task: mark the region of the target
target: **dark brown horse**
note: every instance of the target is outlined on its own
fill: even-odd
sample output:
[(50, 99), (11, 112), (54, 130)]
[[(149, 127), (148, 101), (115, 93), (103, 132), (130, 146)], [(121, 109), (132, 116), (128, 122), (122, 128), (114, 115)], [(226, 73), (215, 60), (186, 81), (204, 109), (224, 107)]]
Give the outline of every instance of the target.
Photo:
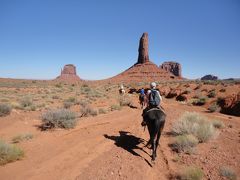
[(140, 94), (139, 97), (139, 102), (141, 106), (141, 109), (143, 109), (145, 105), (146, 107), (147, 103), (147, 98), (145, 94)]
[(147, 144), (146, 146), (149, 146), (147, 145), (151, 144), (152, 154), (152, 160), (153, 162), (156, 158), (157, 154), (157, 147), (158, 147), (161, 134), (164, 127), (166, 115), (161, 109), (157, 108), (148, 109), (146, 108), (143, 112), (143, 119), (142, 126), (143, 126), (147, 125), (150, 137), (150, 139)]

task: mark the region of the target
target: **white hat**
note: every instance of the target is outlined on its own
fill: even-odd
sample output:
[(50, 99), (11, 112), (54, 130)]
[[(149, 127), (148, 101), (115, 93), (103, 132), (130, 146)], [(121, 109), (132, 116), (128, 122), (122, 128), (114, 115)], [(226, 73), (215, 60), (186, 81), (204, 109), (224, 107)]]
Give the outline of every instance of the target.
[(156, 88), (156, 83), (155, 82), (151, 82), (150, 85), (151, 88)]

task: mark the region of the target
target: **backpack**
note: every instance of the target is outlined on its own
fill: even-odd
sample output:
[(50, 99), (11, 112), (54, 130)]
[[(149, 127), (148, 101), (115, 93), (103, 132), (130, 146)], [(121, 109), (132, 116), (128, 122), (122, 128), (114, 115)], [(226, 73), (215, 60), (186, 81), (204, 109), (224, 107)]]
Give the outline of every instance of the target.
[(152, 106), (158, 106), (160, 103), (160, 98), (158, 94), (157, 90), (151, 90), (151, 93), (149, 95), (149, 105)]

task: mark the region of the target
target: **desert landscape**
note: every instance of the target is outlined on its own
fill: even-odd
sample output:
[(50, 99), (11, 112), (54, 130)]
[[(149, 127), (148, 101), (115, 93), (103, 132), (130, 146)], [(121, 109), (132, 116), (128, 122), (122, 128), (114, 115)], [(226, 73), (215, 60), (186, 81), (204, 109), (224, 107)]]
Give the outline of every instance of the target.
[[(238, 179), (240, 172), (240, 79), (217, 80), (215, 76), (209, 75), (199, 80), (190, 80), (183, 77), (181, 63), (169, 61), (159, 66), (150, 61), (148, 53), (148, 33), (143, 33), (139, 43), (138, 60), (135, 64), (125, 71), (111, 78), (97, 81), (89, 81), (81, 79), (77, 74), (74, 64), (66, 64), (58, 77), (53, 80), (27, 80), (0, 78), (0, 85), (0, 166), (0, 179), (12, 180), (21, 179), (137, 179)], [(148, 89), (151, 81), (156, 81), (158, 89), (163, 98), (161, 104), (166, 114), (166, 121), (157, 151), (157, 159), (153, 162), (151, 158), (151, 149), (145, 146), (149, 138), (148, 130), (141, 126), (142, 116), (142, 110), (138, 100), (140, 88)], [(125, 94), (119, 94), (119, 86), (124, 86)]]
[(240, 180), (240, 17), (240, 0), (198, 0), (194, 1), (166, 0), (124, 0), (118, 1), (100, 0), (42, 0), (38, 1), (28, 0), (21, 1), (17, 0), (6, 1), (0, 0), (0, 180)]

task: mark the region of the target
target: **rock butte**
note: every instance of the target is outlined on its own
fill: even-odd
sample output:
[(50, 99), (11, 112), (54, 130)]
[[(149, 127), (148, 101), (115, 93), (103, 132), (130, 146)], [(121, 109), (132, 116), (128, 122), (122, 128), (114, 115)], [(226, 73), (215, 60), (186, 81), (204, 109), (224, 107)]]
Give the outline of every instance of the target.
[(63, 71), (61, 68), (61, 75), (57, 77), (57, 80), (68, 81), (70, 82), (79, 81), (81, 80), (79, 76), (77, 75), (76, 68), (73, 64), (68, 64), (64, 66)]
[(179, 63), (175, 62), (167, 62), (161, 66), (159, 68), (157, 65), (150, 61), (149, 57), (148, 48), (148, 33), (143, 33), (142, 37), (140, 39), (138, 51), (138, 59), (137, 63), (133, 65), (133, 66), (121, 73), (109, 79), (109, 80), (120, 81), (138, 81), (136, 82), (145, 81), (159, 81), (164, 80), (181, 79), (181, 66)]

